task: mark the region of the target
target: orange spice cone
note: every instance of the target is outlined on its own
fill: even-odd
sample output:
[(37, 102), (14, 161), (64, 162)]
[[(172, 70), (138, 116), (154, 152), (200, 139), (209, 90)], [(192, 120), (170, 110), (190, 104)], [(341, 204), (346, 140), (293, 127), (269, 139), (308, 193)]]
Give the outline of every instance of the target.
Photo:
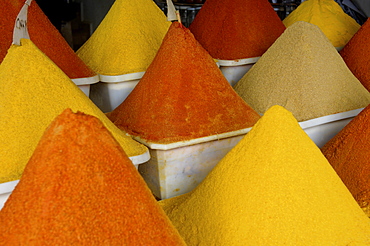
[(335, 170), (365, 213), (370, 217), (370, 181), (368, 177), (370, 176), (370, 167), (369, 163), (370, 149), (369, 143), (370, 139), (370, 106), (367, 106), (336, 135), (328, 142), (321, 149), (323, 153)]
[(210, 54), (213, 58), (225, 60), (232, 60), (258, 57), (262, 55), (285, 30), (285, 26), (271, 5), (268, 0), (207, 0), (194, 19), (189, 28), (199, 42)]
[[(36, 1), (32, 1), (28, 9), (28, 19), (27, 26), (30, 38), (35, 45), (41, 50), (71, 79), (78, 79), (87, 78), (95, 82), (97, 74), (79, 58), (60, 33), (53, 25), (37, 4)], [(0, 20), (0, 63), (6, 55), (8, 50), (12, 43), (13, 31), (16, 18), (20, 10), (24, 4), (25, 0), (2, 0), (0, 8), (0, 13), (2, 17)]]
[(140, 81), (126, 99), (114, 110), (107, 115), (118, 127), (133, 135), (149, 141), (164, 144), (214, 135), (234, 131), (251, 127), (260, 117), (232, 88), (212, 58), (207, 52), (195, 39), (191, 32), (181, 24), (177, 22), (173, 22), (155, 58)]
[(340, 54), (348, 67), (351, 71), (369, 92), (370, 90), (370, 44), (369, 46), (370, 40), (370, 17), (367, 20), (353, 36), (340, 52)]
[(154, 198), (141, 177), (118, 143), (104, 126), (98, 118), (78, 112), (73, 114), (70, 109), (66, 109), (54, 120), (46, 130), (28, 163), (25, 171), (21, 179), (0, 213), (0, 245), (152, 245), (184, 245), (183, 241)]

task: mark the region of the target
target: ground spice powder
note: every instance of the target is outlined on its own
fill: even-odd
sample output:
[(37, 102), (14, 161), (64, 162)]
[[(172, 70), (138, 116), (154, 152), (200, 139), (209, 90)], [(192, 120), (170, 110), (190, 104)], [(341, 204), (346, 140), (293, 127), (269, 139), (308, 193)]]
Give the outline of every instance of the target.
[(359, 80), (363, 84), (366, 89), (370, 91), (370, 70), (369, 72), (370, 64), (370, 21), (368, 18), (367, 20), (344, 47), (340, 52), (340, 54), (350, 70)]
[(56, 116), (60, 114), (64, 109), (68, 108), (98, 117), (108, 129), (109, 129), (125, 151), (129, 157), (140, 155), (148, 151), (146, 147), (133, 140), (116, 127), (64, 73), (44, 54), (28, 39), (21, 39), (22, 46), (12, 45), (0, 66), (0, 171), (0, 183), (9, 181), (19, 179), (27, 162), (32, 154), (44, 130)]
[(177, 245), (185, 245), (182, 239), (152, 195), (148, 187), (118, 143), (100, 121), (95, 117), (78, 112), (73, 114), (70, 109), (66, 109), (63, 113), (54, 120), (44, 133), (25, 169), (24, 173), (19, 183), (0, 212), (0, 245)]
[(126, 0), (116, 0), (105, 17), (89, 39), (77, 52), (77, 53), (86, 64), (99, 74), (106, 75), (119, 75), (146, 71), (147, 68), (153, 59), (169, 27), (171, 22), (167, 21), (166, 17), (153, 0), (138, 0), (134, 1)]
[(214, 135), (238, 130), (250, 127), (261, 117), (238, 96), (224, 77), (213, 59), (207, 52), (195, 39), (189, 30), (179, 23), (175, 21), (171, 26), (156, 56), (143, 77), (125, 100), (117, 108), (107, 115), (117, 126), (131, 134), (156, 143), (169, 143)]
[(189, 28), (199, 42), (210, 54), (213, 58), (227, 60), (243, 59), (261, 56), (282, 33), (286, 28), (270, 4), (267, 0), (207, 0), (189, 27)]
[(370, 134), (370, 106), (368, 106), (363, 110), (353, 119), (336, 135), (327, 143), (321, 149), (323, 153), (354, 197), (366, 214), (370, 217), (370, 184), (369, 180), (370, 170), (369, 162), (370, 150), (369, 146)]
[(317, 25), (329, 39), (332, 44), (336, 47), (343, 47), (352, 37), (355, 33), (359, 30), (360, 26), (352, 17), (345, 13), (336, 1), (332, 0), (307, 0), (303, 2), (283, 20), (284, 25), (287, 27), (298, 21), (305, 21)]
[(274, 105), (280, 105), (292, 112), (298, 121), (303, 121), (328, 115), (352, 110), (365, 107), (370, 103), (370, 94), (357, 78), (352, 74), (339, 54), (324, 34), (316, 25), (301, 21), (295, 23), (286, 30), (234, 87), (237, 93), (254, 109), (261, 114)]
[[(72, 79), (85, 78), (96, 76), (96, 73), (83, 62), (75, 53), (60, 33), (52, 24), (37, 4), (36, 1), (32, 1), (32, 2), (28, 9), (28, 20), (27, 25), (30, 38), (37, 47), (43, 52), (66, 74)], [(2, 17), (0, 20), (0, 63), (4, 58), (8, 50), (12, 43), (14, 26), (17, 15), (24, 4), (25, 0), (2, 0), (0, 7), (0, 13)]]
[(188, 245), (326, 245), (370, 245), (370, 227), (369, 220), (357, 204), (348, 190), (328, 162), (320, 150), (301, 128), (292, 114), (280, 106), (273, 106), (266, 113), (255, 125), (252, 129), (216, 166), (196, 189), (189, 193), (160, 202), (165, 211)]

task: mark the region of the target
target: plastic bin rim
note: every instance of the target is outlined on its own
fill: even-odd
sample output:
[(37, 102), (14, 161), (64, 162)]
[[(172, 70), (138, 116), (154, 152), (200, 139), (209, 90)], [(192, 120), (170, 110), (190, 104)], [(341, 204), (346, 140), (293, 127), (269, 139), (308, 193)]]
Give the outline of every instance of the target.
[(108, 83), (112, 83), (128, 81), (140, 79), (142, 78), (145, 72), (136, 72), (138, 73), (133, 73), (118, 75), (105, 75), (99, 74), (100, 81), (103, 82)]
[(217, 59), (217, 60), (221, 67), (222, 66), (234, 66), (250, 64), (256, 63), (259, 59), (261, 57), (252, 57), (254, 58), (239, 59), (231, 60), (227, 60)]
[(361, 108), (357, 109), (344, 112), (328, 115), (312, 119), (305, 121), (299, 122), (299, 126), (300, 125), (302, 129), (306, 129), (311, 127), (320, 125), (336, 121), (348, 118), (354, 117), (360, 113), (364, 108)]
[(197, 138), (189, 140), (170, 143), (168, 144), (163, 144), (155, 143), (144, 140), (137, 136), (132, 136), (135, 140), (150, 148), (150, 149), (161, 150), (168, 150), (177, 148), (182, 147), (189, 146), (206, 142), (209, 142), (215, 140), (219, 140), (227, 138), (245, 134), (249, 132), (252, 128), (253, 127), (248, 127), (250, 128), (246, 128), (235, 131), (218, 134), (213, 135), (205, 137)]
[(14, 180), (16, 181), (11, 181), (3, 183), (0, 184), (0, 194), (4, 194), (12, 192), (16, 186), (18, 184), (19, 180)]
[(77, 85), (88, 85), (93, 84), (99, 82), (100, 78), (99, 80), (99, 75), (94, 75), (96, 76), (82, 78), (78, 78), (70, 79)]

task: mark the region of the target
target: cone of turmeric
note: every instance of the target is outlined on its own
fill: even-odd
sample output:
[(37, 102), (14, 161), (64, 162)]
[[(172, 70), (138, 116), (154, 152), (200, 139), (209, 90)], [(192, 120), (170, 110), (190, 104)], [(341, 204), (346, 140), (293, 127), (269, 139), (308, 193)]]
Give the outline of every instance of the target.
[(323, 153), (335, 170), (365, 213), (370, 217), (370, 183), (369, 179), (370, 171), (369, 161), (370, 151), (369, 143), (370, 139), (370, 106), (368, 106), (363, 110), (353, 119), (336, 135), (328, 142), (321, 149)]
[(283, 22), (287, 28), (297, 21), (304, 21), (318, 26), (331, 42), (333, 46), (338, 47), (343, 47), (352, 37), (355, 33), (359, 30), (360, 26), (352, 17), (345, 13), (336, 1), (332, 0), (307, 0), (303, 2), (284, 19)]
[(116, 0), (102, 21), (89, 39), (76, 52), (81, 59), (98, 74), (110, 76), (141, 72), (145, 71), (153, 59), (169, 27), (171, 22), (167, 21), (166, 17), (153, 0), (137, 0), (133, 1), (127, 0)]
[(185, 245), (180, 236), (154, 198), (141, 177), (121, 147), (111, 134), (97, 118), (80, 112), (72, 113), (71, 109), (66, 109), (52, 122), (43, 135), (27, 165), (23, 176), (3, 208), (0, 212), (0, 245), (32, 245), (37, 242), (47, 245)]
[(258, 57), (262, 55), (283, 32), (286, 28), (271, 5), (268, 0), (207, 0), (199, 12), (194, 19), (189, 28), (199, 42), (209, 53), (213, 58), (225, 60), (232, 60)]
[(282, 107), (275, 105), (268, 110), (245, 137), (223, 158), (196, 189), (189, 193), (160, 202), (165, 211), (188, 245), (340, 245), (370, 245), (370, 225), (369, 220), (360, 208), (350, 193), (314, 142), (307, 136), (291, 113)]
[[(28, 8), (28, 19), (27, 26), (30, 37), (34, 44), (54, 62), (71, 80), (83, 79), (96, 82), (94, 77), (98, 75), (79, 58), (60, 33), (53, 25), (37, 4), (36, 0), (32, 2)], [(3, 60), (12, 43), (14, 24), (15, 24), (17, 15), (24, 4), (25, 0), (2, 0), (0, 7), (0, 14), (2, 17), (0, 20), (0, 62)]]
[(366, 107), (370, 102), (370, 94), (357, 78), (350, 71), (341, 57), (325, 35), (316, 25), (303, 21), (299, 21), (287, 28), (284, 32), (253, 66), (234, 86), (235, 91), (254, 109), (261, 114), (274, 105), (279, 105), (284, 107), (292, 113), (299, 122), (324, 116), (348, 111)]
[(221, 72), (212, 58), (207, 52), (195, 39), (191, 32), (181, 24), (177, 22), (173, 22), (155, 58), (140, 81), (126, 99), (116, 108), (108, 116), (118, 127), (132, 135), (154, 143), (166, 144), (219, 134), (234, 131), (250, 127), (261, 117), (237, 95)]
[(350, 40), (344, 47), (340, 52), (340, 54), (348, 67), (351, 71), (356, 77), (364, 86), (369, 92), (370, 90), (370, 44), (369, 46), (370, 40), (370, 17), (354, 35)]
[(64, 109), (69, 108), (75, 111), (80, 111), (94, 116), (100, 119), (120, 144), (130, 158), (143, 155), (147, 152), (149, 159), (148, 149), (143, 145), (133, 140), (114, 125), (105, 115), (57, 66), (28, 39), (21, 39), (21, 45), (12, 45), (3, 61), (0, 65), (0, 145), (0, 183), (19, 179), (27, 162), (32, 154), (44, 130), (56, 116), (60, 114)]

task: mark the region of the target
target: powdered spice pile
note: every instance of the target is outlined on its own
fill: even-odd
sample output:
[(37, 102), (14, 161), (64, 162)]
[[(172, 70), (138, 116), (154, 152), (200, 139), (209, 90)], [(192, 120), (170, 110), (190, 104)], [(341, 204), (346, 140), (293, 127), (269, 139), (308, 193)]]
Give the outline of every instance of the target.
[(207, 0), (189, 27), (189, 28), (199, 42), (210, 54), (214, 58), (226, 60), (231, 60), (258, 57), (262, 55), (282, 33), (286, 28), (270, 4), (267, 0)]
[(325, 35), (316, 25), (307, 22), (299, 21), (290, 26), (286, 30), (234, 87), (237, 93), (254, 109), (261, 114), (274, 105), (279, 105), (284, 107), (292, 113), (299, 122), (328, 115), (366, 107), (370, 102), (370, 94), (357, 78), (350, 71), (341, 57)]
[(366, 214), (370, 217), (370, 183), (369, 179), (370, 171), (369, 159), (370, 153), (370, 148), (369, 144), (370, 138), (370, 106), (368, 106), (362, 111), (352, 120), (336, 135), (327, 143), (322, 148), (323, 153), (354, 197)]
[(32, 156), (19, 183), (0, 212), (0, 245), (31, 245), (35, 244), (60, 245), (185, 245), (180, 236), (154, 198), (141, 177), (118, 143), (100, 121), (95, 117), (78, 112), (74, 114), (70, 109), (66, 109), (61, 115), (56, 118), (46, 130)]
[(130, 158), (144, 154), (148, 151), (146, 147), (133, 140), (115, 126), (71, 80), (44, 54), (29, 39), (21, 39), (22, 46), (12, 45), (3, 61), (0, 65), (0, 145), (0, 183), (19, 179), (27, 162), (32, 154), (45, 129), (55, 117), (61, 113), (64, 109), (68, 108), (98, 117), (113, 135), (120, 144)]
[(145, 71), (153, 59), (158, 50), (171, 22), (167, 21), (166, 17), (153, 0), (116, 0), (105, 17), (89, 39), (77, 52), (80, 58), (96, 72), (103, 75), (120, 75)]
[(287, 28), (294, 23), (298, 21), (305, 21), (317, 25), (322, 31), (329, 39), (332, 44), (336, 47), (343, 47), (352, 37), (355, 33), (359, 30), (360, 26), (352, 17), (345, 13), (336, 1), (332, 0), (307, 0), (303, 2), (283, 20), (283, 22)]
[(189, 193), (160, 202), (165, 211), (188, 245), (344, 245), (370, 245), (370, 227), (369, 220), (357, 204), (348, 190), (315, 144), (300, 127), (297, 121), (290, 112), (279, 106), (272, 106), (252, 129), (216, 166), (196, 189)]
[[(42, 11), (35, 1), (32, 1), (28, 9), (28, 20), (27, 25), (30, 38), (37, 47), (43, 52), (66, 74), (72, 79), (87, 78), (96, 76), (96, 73), (83, 62), (75, 53), (59, 32), (53, 25)], [(14, 26), (17, 15), (24, 4), (26, 0), (2, 0), (0, 7), (0, 63), (4, 58), (8, 50), (12, 43)]]
[(212, 58), (196, 40), (189, 30), (177, 22), (173, 22), (155, 58), (140, 81), (126, 99), (114, 110), (107, 115), (118, 127), (133, 135), (152, 142), (164, 144), (219, 134), (251, 127), (261, 117), (239, 97), (229, 84)]
[(350, 70), (359, 80), (363, 84), (366, 89), (370, 91), (370, 44), (369, 46), (370, 40), (370, 21), (368, 18), (367, 20), (344, 47), (340, 52), (340, 54)]

